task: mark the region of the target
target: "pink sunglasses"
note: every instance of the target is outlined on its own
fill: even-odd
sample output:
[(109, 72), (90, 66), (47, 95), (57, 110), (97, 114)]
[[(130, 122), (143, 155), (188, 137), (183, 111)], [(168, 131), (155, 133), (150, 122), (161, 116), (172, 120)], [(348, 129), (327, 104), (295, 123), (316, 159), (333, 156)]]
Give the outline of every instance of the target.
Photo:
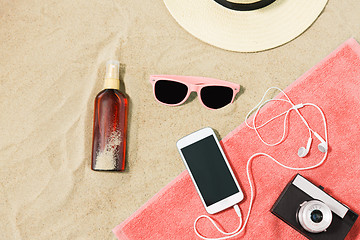
[(197, 92), (200, 101), (207, 109), (219, 109), (233, 102), (236, 95), (240, 89), (240, 85), (225, 81), (211, 78), (187, 76), (165, 75), (150, 75), (150, 81), (153, 87), (154, 96), (157, 101), (163, 104), (171, 106), (176, 106), (185, 102), (188, 98), (191, 92)]

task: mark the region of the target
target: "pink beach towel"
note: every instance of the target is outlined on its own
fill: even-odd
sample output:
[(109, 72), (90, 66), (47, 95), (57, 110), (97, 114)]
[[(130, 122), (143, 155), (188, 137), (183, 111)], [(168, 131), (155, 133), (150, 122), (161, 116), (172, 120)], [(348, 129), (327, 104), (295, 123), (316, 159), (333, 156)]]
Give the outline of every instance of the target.
[[(329, 146), (329, 154), (324, 164), (315, 169), (298, 172), (315, 184), (324, 186), (326, 191), (335, 198), (348, 206), (360, 215), (360, 61), (360, 45), (353, 39), (349, 39), (336, 50), (292, 84), (285, 91), (295, 104), (308, 102), (316, 104), (321, 107), (326, 116), (328, 126)], [(199, 215), (206, 214), (205, 210), (187, 172), (184, 171), (125, 221), (113, 229), (114, 234), (121, 240), (129, 239), (133, 240), (152, 239), (156, 240), (193, 239), (198, 239), (193, 230), (193, 222)], [(297, 167), (303, 167), (313, 165), (321, 160), (324, 155), (316, 149), (319, 142), (315, 138), (307, 158), (299, 158), (297, 154), (298, 148), (306, 145), (308, 137), (308, 131), (295, 112), (290, 114), (288, 133), (285, 141), (276, 147), (269, 147), (260, 142), (255, 132), (242, 124), (224, 138), (222, 144), (230, 163), (245, 194), (245, 199), (239, 204), (244, 217), (247, 213), (250, 199), (250, 190), (246, 175), (246, 164), (249, 157), (253, 154), (259, 152), (267, 153), (286, 165)], [(276, 164), (266, 157), (258, 157), (252, 161), (252, 174), (255, 187), (255, 198), (253, 208), (245, 231), (232, 239), (304, 239), (306, 238), (269, 212), (272, 206), (288, 182), (294, 177), (297, 172), (283, 168)], [(300, 110), (311, 126), (315, 131), (324, 137), (324, 129), (321, 116), (315, 108), (307, 107)], [(223, 226), (226, 231), (232, 231), (238, 226), (238, 219), (233, 209), (229, 209), (212, 216)], [(262, 110), (257, 122), (259, 123), (286, 110), (290, 107), (283, 103), (270, 102)], [(265, 140), (274, 141), (279, 140), (283, 129), (281, 120), (277, 120), (260, 130)], [(208, 221), (203, 219), (198, 222), (198, 230), (207, 237), (222, 237)], [(360, 239), (360, 220), (358, 219), (346, 239)]]

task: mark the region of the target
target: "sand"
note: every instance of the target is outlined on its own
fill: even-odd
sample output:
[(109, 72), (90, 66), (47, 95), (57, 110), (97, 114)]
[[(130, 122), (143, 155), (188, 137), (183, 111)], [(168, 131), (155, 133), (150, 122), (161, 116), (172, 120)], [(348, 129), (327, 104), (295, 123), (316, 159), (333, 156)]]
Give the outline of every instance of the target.
[(107, 142), (103, 150), (96, 151), (95, 164), (94, 168), (100, 170), (112, 170), (116, 169), (117, 164), (121, 164), (116, 162), (117, 156), (119, 155), (119, 151), (118, 148), (120, 148), (121, 140), (121, 135), (120, 131), (113, 131), (107, 140)]
[[(284, 46), (260, 53), (236, 53), (222, 50), (201, 42), (182, 29), (169, 14), (162, 1), (121, 1), (67, 0), (61, 1), (43, 0), (27, 1), (23, 0), (9, 1), (0, 1), (0, 191), (0, 219), (1, 239), (73, 239), (77, 240), (100, 239), (114, 239), (111, 229), (125, 219), (184, 169), (175, 145), (179, 138), (203, 127), (209, 126), (216, 129), (221, 139), (243, 121), (247, 112), (257, 103), (266, 89), (274, 85), (284, 88), (351, 36), (360, 41), (360, 2), (355, 0), (346, 1), (330, 0), (320, 18), (303, 34)], [(102, 89), (106, 62), (110, 59), (118, 59), (121, 63), (121, 88), (129, 95), (130, 103), (126, 171), (122, 173), (106, 172), (95, 172), (90, 169), (93, 105), (96, 94)], [(150, 74), (171, 74), (205, 76), (241, 83), (242, 90), (233, 104), (216, 111), (206, 110), (194, 95), (184, 106), (170, 107), (158, 104), (154, 99), (148, 78)]]

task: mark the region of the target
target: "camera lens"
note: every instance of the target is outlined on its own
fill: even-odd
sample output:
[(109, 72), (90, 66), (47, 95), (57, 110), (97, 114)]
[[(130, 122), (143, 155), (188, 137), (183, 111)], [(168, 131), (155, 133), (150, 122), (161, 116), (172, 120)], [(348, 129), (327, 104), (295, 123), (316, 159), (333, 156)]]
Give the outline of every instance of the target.
[(332, 213), (330, 209), (327, 205), (322, 202), (318, 200), (312, 200), (310, 201), (306, 201), (301, 204), (300, 203), (300, 208), (298, 212), (297, 213), (297, 217), (298, 221), (303, 228), (304, 229), (309, 232), (314, 233), (319, 233), (325, 231), (330, 225), (332, 221)]
[(318, 223), (322, 221), (323, 217), (323, 216), (322, 212), (318, 210), (314, 210), (313, 212), (312, 210), (310, 217), (313, 222)]

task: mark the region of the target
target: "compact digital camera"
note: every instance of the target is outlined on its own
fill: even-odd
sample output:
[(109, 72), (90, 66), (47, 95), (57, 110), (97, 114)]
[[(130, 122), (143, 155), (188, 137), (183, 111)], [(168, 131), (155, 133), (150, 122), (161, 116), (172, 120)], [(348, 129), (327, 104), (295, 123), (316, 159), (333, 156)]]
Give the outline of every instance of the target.
[(271, 212), (292, 227), (309, 239), (318, 240), (322, 239), (325, 240), (337, 240), (344, 239), (354, 224), (358, 216), (358, 215), (346, 206), (335, 199), (325, 192), (324, 193), (322, 185), (318, 187), (299, 174), (297, 174), (289, 184), (285, 188), (271, 209)]

